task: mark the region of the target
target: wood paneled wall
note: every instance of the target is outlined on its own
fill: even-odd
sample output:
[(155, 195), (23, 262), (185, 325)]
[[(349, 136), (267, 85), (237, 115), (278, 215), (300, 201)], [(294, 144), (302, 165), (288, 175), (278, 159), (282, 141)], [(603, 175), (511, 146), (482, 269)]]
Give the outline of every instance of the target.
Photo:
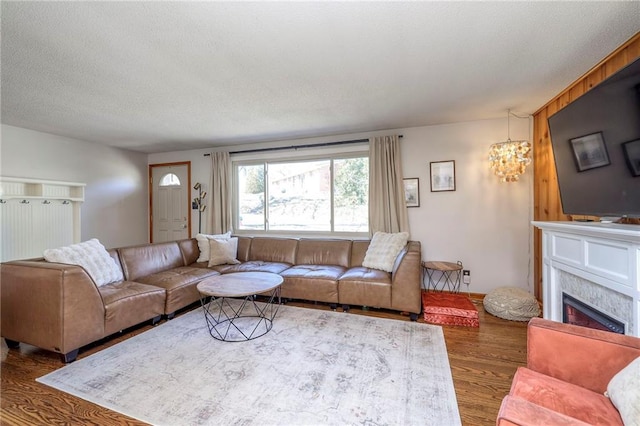
[[(534, 146), (533, 153), (534, 175), (534, 221), (557, 221), (572, 220), (571, 216), (563, 214), (547, 120), (547, 118), (573, 101), (621, 68), (640, 57), (640, 31), (628, 41), (616, 50), (567, 88), (551, 100), (534, 114)], [(542, 301), (542, 280), (541, 231), (535, 227), (534, 232), (534, 280), (535, 296)]]

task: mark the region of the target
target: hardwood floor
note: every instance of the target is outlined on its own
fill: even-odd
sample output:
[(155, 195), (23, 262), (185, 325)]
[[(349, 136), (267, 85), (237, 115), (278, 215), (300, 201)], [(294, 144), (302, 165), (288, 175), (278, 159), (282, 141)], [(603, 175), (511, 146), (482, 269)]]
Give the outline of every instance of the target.
[[(484, 312), (480, 299), (472, 299), (479, 312), (480, 328), (443, 326), (458, 403), (463, 425), (493, 425), (502, 399), (508, 393), (512, 379), (517, 367), (526, 364), (526, 323), (514, 322), (500, 319)], [(9, 350), (2, 338), (0, 373), (1, 377), (0, 398), (1, 404), (0, 425), (84, 424), (105, 425), (140, 425), (145, 424), (35, 382), (36, 378), (60, 368), (62, 364), (57, 354), (22, 344), (19, 350)], [(149, 329), (149, 324), (126, 331), (115, 337), (81, 350), (78, 359), (82, 358)], [(352, 308), (350, 314), (375, 316), (409, 321), (408, 317), (394, 312), (371, 309), (367, 310)], [(326, 305), (290, 301), (289, 305), (317, 309), (330, 309)]]

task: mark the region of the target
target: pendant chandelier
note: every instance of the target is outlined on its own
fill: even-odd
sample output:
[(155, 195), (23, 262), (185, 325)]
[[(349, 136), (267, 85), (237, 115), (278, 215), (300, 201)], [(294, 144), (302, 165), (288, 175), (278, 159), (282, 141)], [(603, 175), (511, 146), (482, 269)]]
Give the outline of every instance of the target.
[(531, 164), (531, 144), (525, 140), (512, 141), (510, 138), (510, 117), (511, 113), (508, 109), (508, 137), (507, 141), (493, 144), (490, 148), (489, 158), (491, 168), (495, 174), (503, 182), (516, 182), (525, 171), (527, 165)]

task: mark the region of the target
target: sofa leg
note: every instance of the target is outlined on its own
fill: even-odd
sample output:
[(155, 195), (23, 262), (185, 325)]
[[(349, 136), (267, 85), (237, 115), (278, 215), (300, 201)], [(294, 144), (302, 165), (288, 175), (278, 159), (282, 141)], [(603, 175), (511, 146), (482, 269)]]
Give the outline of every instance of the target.
[(15, 349), (19, 348), (20, 342), (12, 340), (5, 338), (5, 341), (8, 347), (8, 348)]
[(410, 313), (410, 320), (414, 322), (417, 321), (419, 314), (415, 313)]
[(166, 320), (172, 320), (175, 316), (175, 312), (173, 312), (166, 315)]
[(337, 304), (335, 303), (330, 303), (329, 305), (332, 311), (336, 311), (337, 309)]
[(160, 315), (157, 316), (151, 319), (151, 325), (154, 326), (158, 324), (161, 320), (162, 316)]
[(343, 304), (342, 307), (343, 312), (349, 312), (350, 308), (350, 305), (346, 304)]
[(61, 358), (63, 363), (70, 363), (75, 361), (78, 355), (80, 349), (76, 349), (65, 354), (61, 354)]

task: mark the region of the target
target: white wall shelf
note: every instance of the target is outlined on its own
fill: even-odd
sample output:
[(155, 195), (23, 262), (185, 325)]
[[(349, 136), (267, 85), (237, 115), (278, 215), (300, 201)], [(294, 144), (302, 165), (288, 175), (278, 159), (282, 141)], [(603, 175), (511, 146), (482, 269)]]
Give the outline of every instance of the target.
[(11, 177), (0, 177), (0, 261), (40, 257), (45, 249), (58, 247), (80, 242), (81, 234), (80, 222), (81, 218), (80, 208), (84, 200), (84, 191), (86, 184), (82, 183)]
[(39, 180), (27, 178), (5, 177), (0, 177), (0, 198), (5, 200), (18, 198), (29, 199), (42, 199), (53, 200), (57, 199), (78, 202), (84, 202), (84, 191), (86, 184), (82, 183), (44, 180)]

